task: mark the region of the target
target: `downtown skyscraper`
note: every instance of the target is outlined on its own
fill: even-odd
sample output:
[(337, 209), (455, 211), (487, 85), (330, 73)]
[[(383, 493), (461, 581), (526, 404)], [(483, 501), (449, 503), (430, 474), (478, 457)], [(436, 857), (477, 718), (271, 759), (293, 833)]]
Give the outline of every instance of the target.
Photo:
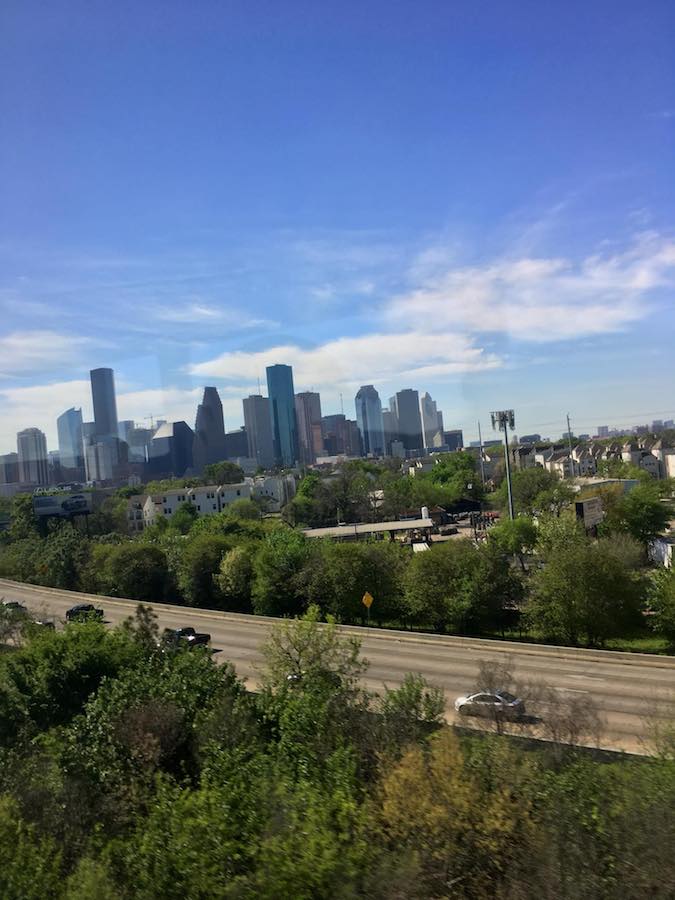
[(275, 460), (273, 433), (269, 399), (259, 394), (250, 396), (242, 400), (245, 428), (248, 445), (248, 455), (255, 460), (260, 467), (267, 469), (273, 467)]
[(44, 433), (39, 428), (29, 428), (17, 433), (17, 441), (19, 476), (21, 482), (27, 484), (47, 485), (49, 481), (49, 468), (46, 438)]
[(382, 407), (379, 395), (373, 385), (365, 385), (360, 387), (355, 397), (356, 417), (360, 433), (364, 455), (385, 456), (386, 448), (384, 431)]
[(222, 461), (226, 458), (224, 421), (222, 403), (216, 387), (208, 386), (204, 388), (203, 399), (197, 410), (192, 454), (194, 470), (200, 474), (205, 465)]
[(420, 410), (425, 448), (433, 448), (442, 446), (443, 442), (443, 418), (442, 413), (438, 411), (436, 403), (431, 397), (429, 393), (425, 392), (420, 399)]
[(398, 436), (406, 451), (421, 450), (424, 445), (418, 390), (404, 389), (395, 394), (395, 408), (398, 430)]
[(286, 365), (278, 364), (266, 367), (271, 422), (273, 434), (275, 459), (278, 466), (293, 467), (299, 458), (296, 411), (292, 368)]
[(83, 425), (81, 409), (69, 408), (57, 418), (57, 428), (60, 464), (62, 468), (71, 470), (83, 468), (84, 462), (83, 439)]
[(108, 368), (99, 368), (90, 371), (90, 376), (94, 414), (96, 440), (113, 438), (118, 441), (118, 423), (113, 369)]
[(322, 417), (320, 395), (316, 392), (309, 391), (296, 394), (295, 399), (296, 419), (297, 423), (300, 460), (303, 464), (309, 465), (313, 464), (318, 456), (322, 456), (324, 452), (321, 421)]

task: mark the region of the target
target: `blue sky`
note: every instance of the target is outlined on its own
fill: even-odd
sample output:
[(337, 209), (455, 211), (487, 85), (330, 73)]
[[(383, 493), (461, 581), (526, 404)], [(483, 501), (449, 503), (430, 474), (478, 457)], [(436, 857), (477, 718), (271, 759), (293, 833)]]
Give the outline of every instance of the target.
[(88, 368), (107, 364), (116, 370), (120, 419), (159, 415), (192, 421), (202, 385), (215, 383), (223, 396), (227, 428), (242, 423), (241, 401), (273, 361), (294, 364), (296, 389), (320, 389), (325, 412), (353, 411), (353, 395), (361, 383), (374, 383), (385, 401), (399, 387), (428, 390), (444, 411), (446, 424), (473, 434), (479, 417), (487, 434), (490, 409), (514, 406), (518, 430), (560, 434), (568, 411), (577, 430), (675, 416), (673, 345), (675, 318), (675, 5), (671, 2), (386, 2), (93, 2), (4, 0), (0, 19), (0, 453), (14, 449), (16, 430), (37, 424), (55, 445), (55, 416), (74, 403), (90, 416)]

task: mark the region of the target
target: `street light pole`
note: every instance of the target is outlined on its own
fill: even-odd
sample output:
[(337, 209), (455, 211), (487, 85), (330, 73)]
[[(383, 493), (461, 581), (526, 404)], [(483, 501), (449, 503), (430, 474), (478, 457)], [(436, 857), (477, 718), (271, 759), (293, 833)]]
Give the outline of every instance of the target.
[(513, 409), (491, 412), (492, 425), (495, 430), (504, 430), (505, 454), (505, 464), (508, 495), (508, 501), (509, 515), (511, 520), (515, 519), (512, 488), (508, 436), (508, 427), (515, 428), (515, 419)]

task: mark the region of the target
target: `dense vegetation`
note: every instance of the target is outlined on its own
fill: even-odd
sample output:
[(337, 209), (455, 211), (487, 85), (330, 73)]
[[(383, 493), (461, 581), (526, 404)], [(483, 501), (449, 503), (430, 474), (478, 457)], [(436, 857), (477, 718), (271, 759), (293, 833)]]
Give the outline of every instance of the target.
[(267, 643), (260, 692), (251, 695), (228, 664), (217, 665), (205, 649), (160, 652), (154, 619), (141, 607), (134, 620), (112, 631), (95, 622), (67, 625), (63, 631), (25, 631), (19, 644), (0, 653), (0, 895), (5, 900), (130, 900), (230, 898), (370, 898), (374, 900), (444, 898), (664, 898), (672, 896), (675, 784), (672, 741), (664, 740), (654, 759), (600, 762), (569, 747), (524, 751), (501, 736), (459, 736), (441, 724), (442, 695), (416, 675), (377, 699), (358, 687), (365, 666), (356, 641), (340, 639), (332, 626), (319, 628), (315, 608), (305, 620), (278, 628)]
[[(653, 632), (651, 649), (661, 649), (675, 640), (672, 576), (657, 576), (646, 564), (645, 544), (663, 529), (671, 513), (661, 497), (667, 485), (645, 480), (627, 494), (613, 488), (602, 493), (606, 516), (597, 538), (588, 536), (575, 520), (569, 486), (541, 468), (516, 472), (513, 480), (517, 519), (492, 527), (481, 544), (467, 538), (451, 540), (424, 553), (412, 554), (409, 548), (389, 540), (342, 544), (305, 538), (301, 529), (277, 518), (262, 518), (260, 509), (248, 499), (236, 502), (224, 513), (198, 519), (190, 504), (133, 539), (126, 534), (123, 497), (112, 497), (90, 520), (87, 534), (83, 521), (38, 523), (33, 516), (30, 496), (15, 497), (11, 528), (0, 537), (0, 577), (144, 601), (164, 601), (203, 607), (278, 616), (302, 615), (311, 603), (345, 623), (364, 623), (367, 614), (361, 600), (366, 589), (376, 598), (371, 611), (373, 623), (467, 634), (517, 635), (563, 643), (602, 646), (614, 641), (644, 640)], [(373, 517), (405, 509), (410, 501), (432, 503), (434, 493), (466, 501), (479, 493), (471, 456), (456, 453), (429, 473), (406, 477), (369, 462), (357, 463), (326, 479), (311, 473), (304, 478), (285, 518), (323, 519), (322, 507), (365, 514), (363, 504), (372, 502), (372, 484), (379, 484), (386, 513), (372, 505)], [(505, 503), (505, 488), (496, 497)]]

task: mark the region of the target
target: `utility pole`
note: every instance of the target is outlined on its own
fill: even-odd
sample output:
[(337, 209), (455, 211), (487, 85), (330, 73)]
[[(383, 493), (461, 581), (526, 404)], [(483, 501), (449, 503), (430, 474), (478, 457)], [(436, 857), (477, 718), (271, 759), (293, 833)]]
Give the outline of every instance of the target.
[(566, 417), (567, 421), (568, 442), (570, 458), (570, 462), (573, 476), (575, 475), (575, 465), (574, 460), (572, 454), (572, 436), (570, 422), (570, 417), (568, 412)]
[(493, 429), (504, 431), (505, 452), (505, 462), (508, 496), (509, 515), (511, 520), (515, 519), (512, 491), (511, 473), (509, 453), (508, 432), (509, 425), (513, 430), (515, 427), (515, 421), (514, 412), (511, 408), (510, 410), (494, 411), (491, 413), (491, 417)]
[(480, 469), (481, 475), (481, 479), (483, 487), (485, 486), (485, 475), (484, 462), (483, 447), (480, 421), (478, 421), (479, 450)]

